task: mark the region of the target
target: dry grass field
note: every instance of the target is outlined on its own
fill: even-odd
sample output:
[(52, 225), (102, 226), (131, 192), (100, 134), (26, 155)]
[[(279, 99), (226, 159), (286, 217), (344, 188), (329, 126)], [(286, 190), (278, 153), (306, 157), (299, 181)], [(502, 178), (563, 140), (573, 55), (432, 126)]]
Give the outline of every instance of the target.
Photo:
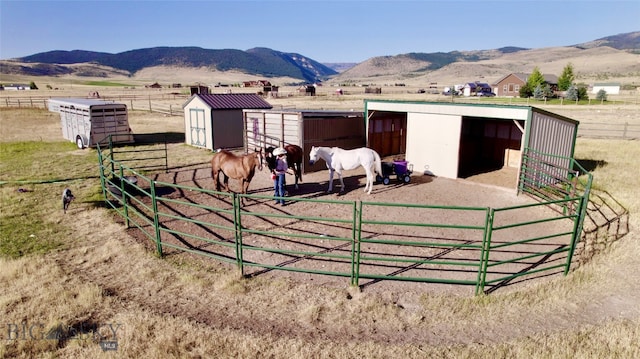
[[(232, 268), (208, 265), (205, 261), (177, 256), (159, 259), (137, 242), (101, 203), (95, 149), (79, 150), (62, 139), (58, 116), (43, 110), (0, 108), (0, 201), (1, 205), (0, 280), (1, 286), (0, 356), (8, 358), (58, 357), (63, 358), (107, 357), (148, 358), (352, 358), (438, 357), (447, 358), (640, 358), (640, 235), (639, 229), (640, 197), (636, 170), (640, 165), (640, 142), (579, 138), (575, 158), (592, 164), (596, 194), (615, 200), (629, 210), (629, 233), (617, 239), (608, 230), (592, 257), (565, 276), (483, 296), (451, 296), (425, 291), (422, 284), (393, 291), (360, 291), (316, 278), (310, 282), (278, 277), (239, 278)], [(628, 121), (640, 124), (640, 106), (631, 92), (625, 105), (566, 106), (548, 109), (583, 122)], [(318, 98), (284, 97), (268, 100), (277, 108), (350, 109), (362, 111), (364, 93), (338, 97), (329, 89)], [(130, 112), (131, 127), (135, 133), (183, 132), (183, 119), (140, 111)], [(49, 82), (59, 90), (37, 91), (39, 96), (82, 96), (93, 90), (105, 95), (134, 90), (82, 84), (75, 79), (36, 80), (40, 87)], [(179, 161), (190, 164), (207, 162), (211, 153), (175, 143), (172, 148), (183, 154)], [(67, 215), (61, 213), (59, 193), (68, 185), (78, 196)], [(411, 92), (418, 86), (385, 97), (406, 100), (439, 99)], [(117, 341), (117, 351), (102, 351), (100, 340)], [(131, 85), (141, 94), (152, 92), (139, 87), (148, 79)]]

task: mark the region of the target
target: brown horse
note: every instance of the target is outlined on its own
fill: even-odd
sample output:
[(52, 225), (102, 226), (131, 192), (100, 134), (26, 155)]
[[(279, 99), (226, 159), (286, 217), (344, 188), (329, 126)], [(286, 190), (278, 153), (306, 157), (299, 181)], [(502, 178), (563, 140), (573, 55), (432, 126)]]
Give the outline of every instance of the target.
[(226, 150), (221, 150), (213, 156), (211, 161), (212, 171), (212, 175), (216, 191), (220, 191), (219, 173), (222, 172), (224, 179), (223, 183), (226, 191), (229, 192), (228, 181), (230, 177), (241, 181), (242, 194), (246, 194), (249, 185), (255, 173), (256, 166), (261, 172), (263, 165), (263, 158), (261, 149), (247, 155), (238, 156)]
[[(304, 157), (304, 153), (301, 147), (296, 145), (291, 144), (289, 145), (285, 145), (284, 148), (286, 152), (286, 156), (288, 167), (293, 169), (295, 177), (295, 189), (298, 189), (298, 182), (302, 182), (302, 164)], [(276, 147), (267, 147), (265, 150), (265, 154), (267, 163), (270, 170), (273, 170), (275, 167), (275, 156), (273, 156), (273, 151)]]

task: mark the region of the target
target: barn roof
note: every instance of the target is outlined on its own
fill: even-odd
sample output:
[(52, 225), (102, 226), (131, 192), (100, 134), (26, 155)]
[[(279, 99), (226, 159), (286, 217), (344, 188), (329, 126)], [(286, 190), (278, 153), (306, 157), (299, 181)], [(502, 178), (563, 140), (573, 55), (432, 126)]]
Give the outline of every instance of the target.
[(194, 97), (198, 97), (212, 109), (271, 109), (273, 106), (256, 94), (195, 94), (187, 101), (183, 107), (187, 105)]

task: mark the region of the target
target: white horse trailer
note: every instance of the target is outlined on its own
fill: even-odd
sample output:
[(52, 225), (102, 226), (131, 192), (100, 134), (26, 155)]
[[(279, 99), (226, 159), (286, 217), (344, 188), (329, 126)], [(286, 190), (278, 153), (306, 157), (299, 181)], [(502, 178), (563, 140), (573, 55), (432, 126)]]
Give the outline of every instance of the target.
[(108, 138), (110, 134), (112, 143), (133, 143), (134, 139), (128, 121), (127, 105), (108, 101), (93, 99), (71, 98), (53, 98), (48, 101), (49, 111), (60, 113), (62, 132), (64, 138), (76, 143), (78, 148), (93, 147), (98, 143), (103, 144), (108, 142)]

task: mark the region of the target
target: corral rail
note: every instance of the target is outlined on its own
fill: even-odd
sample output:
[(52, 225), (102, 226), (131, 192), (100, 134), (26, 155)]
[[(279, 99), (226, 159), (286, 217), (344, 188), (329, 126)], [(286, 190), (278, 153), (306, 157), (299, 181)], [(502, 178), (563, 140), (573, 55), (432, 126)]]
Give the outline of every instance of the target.
[[(527, 160), (531, 175), (524, 176), (521, 190), (540, 199), (538, 203), (503, 208), (419, 205), (414, 204), (324, 200), (292, 197), (286, 198), (294, 209), (297, 202), (312, 202), (314, 210), (305, 211), (304, 215), (276, 210), (271, 204), (274, 197), (255, 194), (244, 195), (211, 191), (202, 188), (158, 181), (151, 171), (135, 167), (146, 162), (144, 157), (162, 157), (163, 150), (147, 152), (144, 147), (98, 148), (101, 181), (105, 200), (124, 220), (126, 227), (135, 229), (140, 237), (153, 244), (159, 256), (185, 252), (209, 257), (222, 262), (235, 264), (243, 275), (249, 277), (273, 270), (279, 270), (349, 278), (350, 285), (363, 287), (381, 280), (410, 281), (472, 286), (475, 293), (490, 292), (504, 285), (538, 276), (559, 273), (568, 274), (576, 244), (579, 240), (592, 177), (569, 158), (570, 168), (555, 168), (550, 172), (559, 177), (552, 181), (540, 181), (546, 176), (539, 170), (550, 164), (535, 166), (533, 156)], [(397, 212), (402, 221), (385, 218), (384, 213)], [(125, 164), (122, 153), (134, 156)], [(555, 211), (537, 210), (550, 207), (559, 209)], [(531, 216), (532, 212), (546, 213), (541, 216)], [(243, 196), (248, 204), (240, 206)], [(182, 193), (191, 193), (191, 197), (183, 197)], [(447, 220), (429, 220), (442, 217)], [(575, 176), (582, 171), (582, 178)]]

